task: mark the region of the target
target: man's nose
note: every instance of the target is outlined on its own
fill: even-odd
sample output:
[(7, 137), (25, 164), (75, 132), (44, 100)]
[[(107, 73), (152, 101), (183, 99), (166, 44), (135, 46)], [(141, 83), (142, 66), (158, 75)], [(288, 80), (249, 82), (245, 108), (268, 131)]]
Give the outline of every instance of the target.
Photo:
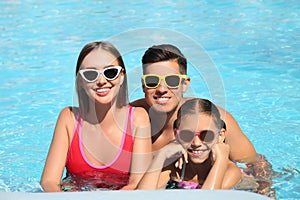
[(159, 84), (157, 88), (157, 91), (158, 89), (161, 93), (166, 91), (168, 88), (168, 86), (166, 84), (164, 79), (162, 79)]

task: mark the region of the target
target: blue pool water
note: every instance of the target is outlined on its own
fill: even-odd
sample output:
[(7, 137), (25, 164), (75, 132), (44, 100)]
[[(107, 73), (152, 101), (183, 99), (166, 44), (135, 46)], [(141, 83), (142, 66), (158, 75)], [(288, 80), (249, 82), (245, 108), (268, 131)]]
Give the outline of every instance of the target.
[(300, 199), (300, 132), (300, 34), (300, 4), (297, 0), (183, 1), (176, 0), (172, 1), (139, 1), (135, 3), (125, 3), (121, 1), (82, 1), (70, 0), (65, 2), (24, 0), (1, 0), (0, 5), (0, 45), (0, 132), (0, 191), (39, 191), (39, 182), (58, 113), (63, 107), (76, 104), (74, 97), (74, 73), (77, 56), (83, 45), (89, 42), (102, 39), (110, 39), (119, 47), (124, 56), (129, 73), (130, 101), (139, 98), (143, 95), (139, 86), (140, 64), (141, 57), (145, 49), (153, 44), (170, 41), (178, 45), (189, 60), (189, 74), (193, 80), (187, 95), (211, 99), (233, 114), (244, 132), (253, 143), (258, 152), (265, 155), (278, 173), (273, 180), (278, 199)]

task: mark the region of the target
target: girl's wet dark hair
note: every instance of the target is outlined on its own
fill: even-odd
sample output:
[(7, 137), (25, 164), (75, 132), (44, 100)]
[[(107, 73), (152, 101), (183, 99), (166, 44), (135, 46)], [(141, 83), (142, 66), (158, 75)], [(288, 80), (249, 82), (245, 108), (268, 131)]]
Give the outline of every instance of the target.
[(160, 45), (155, 45), (147, 49), (147, 50), (143, 56), (142, 58), (143, 68), (144, 69), (148, 63), (149, 64), (164, 61), (169, 61), (173, 60), (177, 62), (179, 66), (180, 72), (182, 74), (187, 74), (187, 61), (185, 57), (180, 50), (176, 47), (170, 44), (162, 44)]
[(184, 116), (189, 115), (204, 113), (211, 116), (214, 122), (219, 129), (223, 128), (226, 129), (226, 126), (224, 122), (221, 118), (220, 113), (217, 107), (210, 101), (206, 99), (195, 98), (193, 99), (187, 100), (180, 108), (178, 111), (177, 116), (177, 120), (175, 120), (174, 124), (174, 128), (178, 128), (180, 126), (181, 120)]
[[(85, 45), (81, 51), (78, 57), (76, 67), (76, 72), (75, 70), (76, 76), (77, 76), (80, 69), (82, 63), (84, 59), (88, 54), (97, 49), (100, 48), (108, 52), (114, 56), (115, 56), (119, 66), (123, 67), (124, 79), (123, 84), (121, 85), (119, 93), (117, 98), (117, 102), (116, 103), (117, 107), (121, 107), (127, 104), (128, 104), (128, 91), (127, 78), (125, 65), (124, 63), (121, 55), (117, 48), (110, 43), (105, 41), (95, 41), (97, 42), (92, 42)], [(89, 111), (89, 104), (88, 97), (83, 88), (80, 87), (78, 79), (76, 77), (76, 89), (77, 91), (80, 110), (85, 113)]]

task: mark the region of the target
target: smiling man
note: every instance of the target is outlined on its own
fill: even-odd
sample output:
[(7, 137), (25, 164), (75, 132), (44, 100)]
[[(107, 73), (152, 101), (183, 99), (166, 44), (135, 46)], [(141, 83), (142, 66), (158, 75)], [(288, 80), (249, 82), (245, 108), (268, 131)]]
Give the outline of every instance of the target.
[[(142, 79), (143, 91), (145, 94), (145, 98), (139, 99), (132, 103), (133, 105), (143, 107), (148, 111), (151, 121), (151, 130), (152, 134), (153, 152), (164, 146), (174, 139), (173, 124), (176, 118), (177, 111), (182, 104), (189, 98), (183, 97), (183, 93), (187, 91), (190, 83), (190, 79), (187, 75), (187, 60), (178, 48), (169, 44), (164, 44), (149, 47), (142, 58), (143, 68), (143, 74)], [(230, 146), (230, 159), (241, 162), (250, 163), (255, 161), (257, 156), (254, 146), (252, 144), (242, 131), (233, 116), (222, 108), (218, 107), (222, 118), (226, 124), (228, 133), (227, 136), (226, 141)]]
[[(142, 58), (143, 68), (142, 85), (145, 98), (137, 100), (132, 103), (135, 106), (140, 106), (145, 108), (149, 115), (151, 122), (152, 150), (154, 152), (160, 149), (175, 139), (173, 128), (174, 122), (176, 119), (177, 111), (184, 102), (192, 98), (183, 97), (183, 93), (187, 91), (190, 83), (190, 79), (187, 75), (187, 60), (178, 48), (169, 44), (162, 44), (148, 48)], [(226, 123), (227, 134), (225, 142), (230, 146), (229, 158), (234, 161), (245, 163), (247, 166), (247, 174), (256, 177), (263, 182), (270, 182), (271, 177), (273, 172), (271, 164), (267, 161), (263, 155), (257, 154), (253, 145), (242, 131), (237, 122), (232, 115), (222, 108), (218, 107), (222, 120)], [(265, 186), (264, 185), (258, 191), (258, 193), (264, 193), (264, 190), (270, 188), (270, 184)]]

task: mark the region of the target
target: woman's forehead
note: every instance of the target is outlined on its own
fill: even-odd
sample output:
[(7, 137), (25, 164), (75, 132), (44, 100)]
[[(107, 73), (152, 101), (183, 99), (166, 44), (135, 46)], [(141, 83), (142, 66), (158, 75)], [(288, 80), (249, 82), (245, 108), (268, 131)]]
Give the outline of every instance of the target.
[(86, 68), (87, 67), (104, 67), (108, 65), (114, 65), (118, 64), (117, 58), (114, 55), (107, 51), (100, 48), (99, 48), (90, 52), (84, 59), (82, 63), (82, 66)]

